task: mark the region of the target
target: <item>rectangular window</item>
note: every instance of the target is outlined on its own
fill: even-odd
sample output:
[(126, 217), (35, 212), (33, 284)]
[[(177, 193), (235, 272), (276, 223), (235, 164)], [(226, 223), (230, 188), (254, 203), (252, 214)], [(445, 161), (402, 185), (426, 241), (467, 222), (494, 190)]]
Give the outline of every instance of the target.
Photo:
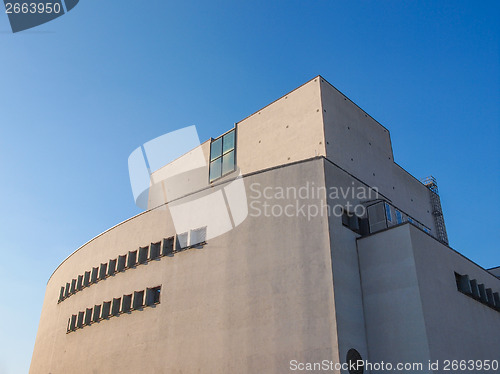
[(78, 313), (77, 326), (77, 328), (82, 328), (83, 326), (84, 316), (84, 312), (82, 311)]
[(205, 226), (200, 228), (196, 229), (190, 231), (190, 246), (194, 246), (205, 242), (206, 240), (207, 227)]
[(128, 312), (131, 310), (132, 300), (132, 294), (128, 295), (124, 295), (123, 297), (122, 306), (122, 312)]
[(484, 284), (479, 284), (478, 287), (479, 289), (480, 301), (484, 303), (487, 303), (487, 297), (485, 288)]
[(117, 259), (113, 259), (109, 261), (108, 270), (108, 276), (109, 276), (113, 275), (116, 271), (116, 269)]
[(101, 305), (95, 305), (93, 311), (93, 322), (95, 322), (99, 321), (100, 317), (101, 309)]
[(83, 283), (83, 276), (81, 275), (79, 275), (77, 279), (76, 289), (78, 290), (78, 291), (82, 289)]
[(107, 302), (103, 302), (102, 311), (102, 318), (105, 319), (109, 317), (110, 313), (111, 305), (111, 301)]
[(209, 175), (210, 183), (221, 177), (234, 171), (236, 167), (235, 160), (235, 128), (224, 135), (216, 139), (212, 140), (210, 150), (210, 166)]
[(71, 285), (70, 292), (71, 294), (75, 293), (76, 289), (76, 279), (74, 279), (71, 281)]
[(107, 268), (107, 263), (104, 263), (100, 265), (100, 269), (99, 278), (100, 280), (104, 280), (106, 278)]
[(60, 290), (59, 301), (62, 301), (64, 298), (64, 294), (65, 288), (63, 285)]
[(133, 308), (136, 309), (137, 309), (141, 308), (144, 304), (144, 291), (138, 291), (134, 292)]
[(69, 326), (70, 331), (74, 331), (76, 328), (77, 315), (72, 315), (70, 321), (70, 328)]
[(170, 237), (170, 238), (163, 239), (163, 243), (162, 254), (164, 256), (169, 255), (173, 253), (174, 241), (174, 237)]
[(486, 293), (488, 301), (487, 302), (489, 306), (493, 306), (494, 307), (495, 305), (493, 297), (493, 292), (491, 288), (487, 288), (489, 289), (486, 289)]
[(124, 271), (124, 270), (126, 266), (126, 255), (121, 255), (118, 257), (117, 270), (119, 272)]
[(158, 304), (160, 301), (161, 286), (157, 286), (157, 287), (147, 289), (146, 298), (146, 305), (148, 306), (156, 304)]
[(84, 274), (84, 278), (83, 283), (84, 287), (88, 287), (90, 283), (90, 271), (86, 271)]
[(396, 209), (395, 212), (396, 216), (396, 220), (397, 224), (401, 224), (403, 222), (402, 215), (400, 211)]
[(91, 279), (91, 283), (96, 283), (98, 278), (98, 273), (99, 269), (97, 267), (93, 267), (92, 270)]
[(386, 203), (384, 203), (386, 215), (386, 217), (388, 221), (388, 222), (392, 222), (392, 218), (390, 205)]
[(184, 232), (186, 233), (177, 234), (176, 239), (176, 251), (183, 249), (187, 247), (188, 247), (188, 232)]
[(147, 263), (148, 255), (148, 251), (149, 247), (147, 246), (145, 247), (140, 247), (139, 250), (139, 256), (138, 260), (139, 264), (144, 264), (146, 261)]
[(66, 299), (69, 295), (70, 291), (70, 283), (66, 283), (65, 292), (64, 296)]
[(93, 312), (92, 308), (87, 308), (85, 314), (85, 319), (84, 321), (85, 325), (90, 325), (92, 320), (92, 312)]
[(455, 277), (457, 285), (457, 287), (459, 291), (469, 295), (472, 295), (472, 291), (471, 286), (468, 275), (461, 275), (455, 272)]
[(160, 256), (161, 242), (156, 242), (158, 243), (153, 243), (151, 244), (150, 255), (150, 259), (152, 260), (156, 259)]
[(112, 310), (111, 312), (113, 316), (115, 316), (119, 314), (120, 310), (121, 302), (121, 298), (115, 298), (114, 297), (112, 306)]
[(496, 293), (493, 293), (493, 298), (495, 306), (496, 309), (500, 311), (500, 296), (498, 292), (494, 292)]
[(473, 279), (471, 280), (470, 281), (472, 295), (475, 299), (479, 299), (480, 298), (479, 291), (478, 287), (477, 280)]
[(137, 262), (137, 251), (129, 251), (128, 254), (128, 260), (127, 267), (129, 267), (130, 268), (135, 266)]

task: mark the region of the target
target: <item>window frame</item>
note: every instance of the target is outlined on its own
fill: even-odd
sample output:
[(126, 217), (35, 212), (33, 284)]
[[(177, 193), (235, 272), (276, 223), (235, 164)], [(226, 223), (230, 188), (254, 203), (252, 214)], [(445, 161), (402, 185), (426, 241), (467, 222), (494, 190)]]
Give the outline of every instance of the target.
[[(213, 183), (218, 180), (230, 174), (236, 170), (237, 161), (236, 156), (237, 135), (236, 126), (230, 130), (216, 138), (212, 138), (210, 143), (209, 160), (209, 171), (208, 175), (209, 183)], [(233, 168), (224, 172), (223, 166), (224, 156), (230, 155), (233, 151)], [(224, 138), (232, 132), (234, 132), (233, 139), (233, 147), (225, 151), (224, 150)], [(212, 164), (220, 160), (220, 175), (212, 179), (211, 174), (212, 168)], [(212, 159), (212, 154), (213, 144), (220, 140), (221, 142), (221, 153)]]

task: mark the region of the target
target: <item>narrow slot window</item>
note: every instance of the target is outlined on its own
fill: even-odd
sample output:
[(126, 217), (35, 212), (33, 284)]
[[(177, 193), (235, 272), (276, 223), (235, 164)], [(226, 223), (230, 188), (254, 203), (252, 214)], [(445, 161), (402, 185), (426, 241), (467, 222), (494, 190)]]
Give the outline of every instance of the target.
[(91, 308), (87, 308), (85, 314), (85, 319), (84, 321), (85, 325), (90, 325), (92, 321), (92, 315), (93, 309)]
[(118, 257), (117, 270), (119, 272), (125, 271), (124, 270), (126, 266), (126, 255), (121, 255)]
[(150, 259), (152, 260), (156, 259), (160, 256), (161, 242), (156, 242), (158, 243), (152, 243), (150, 249)]
[(95, 305), (93, 311), (93, 322), (98, 322), (100, 318), (101, 309), (101, 305)]
[(71, 294), (75, 293), (76, 289), (76, 279), (74, 279), (71, 281), (71, 285), (70, 292)]
[(104, 280), (106, 278), (107, 268), (107, 263), (102, 263), (100, 266), (99, 278), (100, 280)]
[(137, 262), (137, 251), (129, 251), (128, 254), (128, 260), (127, 267), (131, 268), (135, 266)]
[(86, 271), (84, 274), (84, 278), (83, 283), (84, 287), (88, 287), (90, 283), (90, 271)]
[(169, 255), (173, 253), (174, 242), (174, 238), (172, 237), (171, 237), (163, 240), (163, 244), (162, 253), (163, 256)]
[(73, 315), (71, 316), (70, 325), (70, 331), (75, 331), (76, 327), (77, 315)]
[(66, 299), (69, 295), (70, 287), (70, 283), (66, 283), (65, 292), (64, 296)]
[(147, 246), (145, 247), (140, 247), (139, 250), (139, 255), (138, 262), (141, 264), (145, 264), (143, 263), (147, 262), (148, 257), (148, 253), (149, 247)]
[(123, 297), (122, 306), (122, 312), (124, 312), (125, 313), (130, 311), (131, 310), (132, 300), (132, 294), (128, 295), (124, 295)]
[(78, 313), (77, 326), (77, 328), (82, 328), (83, 326), (84, 316), (84, 312), (82, 311)]
[(91, 283), (96, 283), (98, 279), (98, 273), (99, 269), (97, 267), (93, 267), (92, 270), (91, 279)]
[(480, 301), (484, 303), (487, 303), (487, 297), (486, 290), (484, 284), (480, 284), (478, 285), (480, 297)]
[(472, 295), (475, 299), (479, 299), (480, 298), (479, 291), (478, 287), (477, 280), (473, 279), (474, 280), (470, 280), (471, 289)]
[(113, 316), (115, 316), (119, 314), (120, 310), (121, 302), (121, 298), (115, 298), (114, 297), (112, 306), (112, 310), (111, 312)]
[(110, 313), (111, 305), (111, 301), (107, 302), (104, 302), (102, 308), (102, 318), (105, 319), (109, 317)]
[(63, 300), (64, 300), (64, 295), (65, 287), (63, 286), (62, 288), (61, 286), (59, 298), (59, 302)]
[(116, 271), (116, 269), (117, 259), (113, 259), (109, 261), (108, 270), (108, 276), (109, 276), (113, 275)]
[(83, 285), (83, 275), (79, 275), (77, 279), (77, 283), (76, 288), (78, 291), (82, 289)]
[(144, 303), (144, 291), (138, 291), (134, 292), (133, 308), (135, 309), (139, 309), (143, 307)]

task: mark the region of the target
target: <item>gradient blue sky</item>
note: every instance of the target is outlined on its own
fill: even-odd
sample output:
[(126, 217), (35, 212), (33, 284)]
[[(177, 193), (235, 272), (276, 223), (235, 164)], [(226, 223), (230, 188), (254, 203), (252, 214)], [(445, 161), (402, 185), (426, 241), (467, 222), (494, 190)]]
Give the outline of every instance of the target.
[(0, 374), (23, 373), (28, 371), (47, 280), (55, 268), (66, 256), (95, 235), (139, 212), (133, 201), (127, 169), (127, 157), (139, 145), (162, 134), (195, 123), (202, 141), (228, 130), (236, 122), (313, 77), (320, 74), (391, 131), (395, 160), (417, 178), (432, 174), (438, 179), (451, 246), (486, 268), (500, 265), (498, 217), (500, 120), (499, 1), (443, 1), (225, 1), (111, 1), (81, 0), (77, 7), (59, 19), (26, 32), (11, 34), (6, 14), (0, 13), (0, 170), (1, 174), (0, 261)]

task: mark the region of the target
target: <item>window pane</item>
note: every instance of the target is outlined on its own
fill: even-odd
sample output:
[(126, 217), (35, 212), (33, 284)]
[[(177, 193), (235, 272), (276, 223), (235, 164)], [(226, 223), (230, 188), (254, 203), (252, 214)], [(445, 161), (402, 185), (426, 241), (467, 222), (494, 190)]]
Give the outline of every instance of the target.
[(211, 143), (211, 153), (210, 160), (212, 161), (218, 157), (220, 157), (222, 153), (222, 138), (219, 138)]
[(216, 160), (211, 162), (210, 165), (210, 181), (212, 181), (216, 179), (221, 177), (222, 165), (222, 159), (220, 158)]
[(231, 151), (223, 156), (222, 159), (222, 173), (223, 175), (234, 170), (235, 163), (234, 156), (234, 151)]
[(229, 151), (234, 149), (235, 138), (235, 134), (234, 130), (224, 135), (223, 140), (223, 153), (225, 153)]

